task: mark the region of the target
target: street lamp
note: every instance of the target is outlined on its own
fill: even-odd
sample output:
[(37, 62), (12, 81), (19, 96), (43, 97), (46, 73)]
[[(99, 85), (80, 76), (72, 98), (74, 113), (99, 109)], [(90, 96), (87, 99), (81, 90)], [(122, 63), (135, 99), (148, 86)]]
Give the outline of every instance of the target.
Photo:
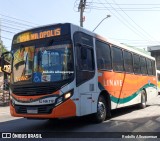
[(104, 19), (102, 19), (100, 23), (97, 25), (93, 31), (94, 32), (99, 25), (106, 19), (110, 17), (111, 17), (111, 15), (107, 15)]

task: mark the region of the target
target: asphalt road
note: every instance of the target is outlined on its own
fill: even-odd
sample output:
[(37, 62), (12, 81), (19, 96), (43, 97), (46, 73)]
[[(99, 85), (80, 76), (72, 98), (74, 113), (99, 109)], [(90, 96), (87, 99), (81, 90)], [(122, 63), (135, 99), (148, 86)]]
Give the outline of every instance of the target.
[[(60, 136), (57, 137), (63, 137), (63, 135), (66, 141), (67, 136), (69, 133), (70, 137), (74, 136), (78, 138), (80, 137), (87, 139), (86, 137), (88, 133), (89, 138), (93, 138), (92, 139), (92, 141), (96, 138), (101, 138), (102, 133), (106, 133), (106, 136), (111, 136), (118, 132), (121, 132), (121, 134), (128, 132), (137, 133), (145, 132), (145, 136), (148, 131), (148, 135), (150, 135), (150, 133), (154, 135), (155, 132), (159, 132), (160, 135), (160, 96), (155, 97), (157, 98), (152, 99), (152, 101), (148, 103), (147, 102), (147, 107), (144, 109), (140, 109), (136, 106), (128, 107), (115, 110), (112, 111), (112, 117), (111, 119), (99, 124), (95, 124), (89, 121), (89, 119), (84, 117), (80, 118), (76, 118), (59, 120), (54, 121), (44, 120), (28, 120), (24, 118), (15, 118), (10, 116), (9, 111), (9, 107), (0, 107), (0, 132), (12, 132), (23, 133), (29, 132), (29, 133), (33, 132), (44, 133), (56, 133)], [(133, 134), (128, 134), (131, 135)]]

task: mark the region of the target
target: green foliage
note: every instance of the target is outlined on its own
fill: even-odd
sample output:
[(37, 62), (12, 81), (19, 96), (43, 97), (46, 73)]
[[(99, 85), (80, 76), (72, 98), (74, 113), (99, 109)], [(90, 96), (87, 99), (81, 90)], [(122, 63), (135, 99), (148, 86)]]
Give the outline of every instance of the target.
[(7, 48), (3, 45), (2, 46), (2, 53), (7, 52), (8, 52)]

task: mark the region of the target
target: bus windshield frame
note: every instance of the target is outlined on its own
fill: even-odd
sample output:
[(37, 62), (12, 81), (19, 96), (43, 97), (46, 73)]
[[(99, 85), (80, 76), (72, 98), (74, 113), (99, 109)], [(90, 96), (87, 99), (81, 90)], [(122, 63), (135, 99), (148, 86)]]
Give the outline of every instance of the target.
[[(74, 77), (74, 64), (73, 47), (71, 41), (60, 41), (52, 43), (51, 44), (49, 39), (49, 41), (44, 43), (44, 41), (40, 43), (37, 41), (31, 42), (33, 43), (18, 44), (19, 47), (18, 47), (14, 45), (14, 48), (12, 48), (13, 58), (13, 65), (12, 69), (13, 71), (12, 80), (12, 84), (23, 84), (38, 83), (36, 84), (44, 83), (42, 84), (49, 83), (65, 81), (69, 79), (73, 79)], [(19, 58), (20, 64), (24, 67), (20, 66), (24, 69), (25, 68), (25, 71), (20, 70), (22, 71), (19, 72), (20, 76), (15, 75), (15, 64), (16, 66), (15, 56), (18, 61)], [(48, 53), (49, 61), (48, 59), (48, 64), (44, 61), (39, 61), (37, 60), (42, 60), (46, 58), (46, 56), (41, 55), (46, 53), (44, 52), (50, 52), (50, 56)], [(42, 67), (45, 62), (46, 64), (44, 65), (48, 65), (48, 69), (49, 70), (45, 70), (47, 67)], [(59, 62), (56, 63), (54, 59), (58, 59), (59, 57)], [(56, 58), (53, 56), (58, 54), (59, 52), (59, 56)], [(52, 64), (51, 59), (51, 57), (53, 61), (54, 60)], [(19, 53), (19, 55), (18, 55), (14, 53)], [(41, 69), (39, 66), (37, 65), (41, 65)], [(56, 65), (60, 65), (57, 68)], [(20, 52), (24, 52), (22, 53), (20, 54)], [(24, 54), (23, 56), (20, 55)], [(30, 51), (27, 50), (31, 49), (30, 50)], [(26, 68), (28, 68), (30, 69), (26, 69)], [(69, 61), (70, 58), (70, 63)]]

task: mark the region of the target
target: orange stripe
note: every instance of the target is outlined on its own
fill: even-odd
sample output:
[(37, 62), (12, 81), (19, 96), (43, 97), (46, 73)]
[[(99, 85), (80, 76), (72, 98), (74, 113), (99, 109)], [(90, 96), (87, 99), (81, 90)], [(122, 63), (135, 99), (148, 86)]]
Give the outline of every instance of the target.
[[(156, 77), (154, 76), (145, 76), (132, 74), (128, 74), (112, 72), (102, 72), (100, 70), (100, 73), (102, 73), (102, 76), (100, 76), (99, 75), (98, 80), (109, 93), (113, 96), (117, 98), (124, 98), (130, 96), (141, 88), (145, 85), (149, 83), (149, 82), (155, 85), (157, 85)], [(120, 81), (122, 81), (122, 85), (120, 85)]]

